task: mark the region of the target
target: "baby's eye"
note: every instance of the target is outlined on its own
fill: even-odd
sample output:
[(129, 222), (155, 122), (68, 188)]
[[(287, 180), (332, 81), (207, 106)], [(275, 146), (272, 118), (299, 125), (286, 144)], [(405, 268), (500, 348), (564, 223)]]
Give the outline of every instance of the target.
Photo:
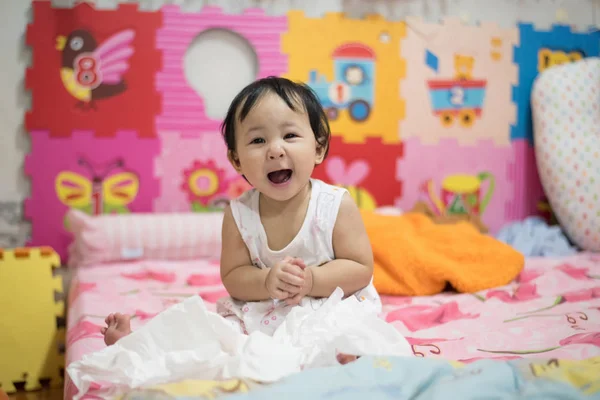
[(249, 143), (252, 144), (261, 144), (265, 142), (264, 139), (260, 138), (256, 138), (254, 139)]
[(285, 139), (289, 139), (294, 138), (299, 136), (294, 133), (289, 133), (285, 135)]

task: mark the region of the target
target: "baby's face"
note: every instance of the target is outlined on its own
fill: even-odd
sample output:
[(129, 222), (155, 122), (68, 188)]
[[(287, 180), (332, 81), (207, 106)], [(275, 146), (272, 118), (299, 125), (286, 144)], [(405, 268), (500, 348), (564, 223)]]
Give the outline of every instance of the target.
[(238, 164), (232, 163), (239, 173), (243, 174), (254, 187), (265, 196), (278, 201), (285, 201), (290, 199), (301, 191), (308, 182), (315, 166), (323, 160), (322, 153), (317, 148), (317, 143), (306, 113), (298, 106), (296, 111), (291, 110), (287, 105), (277, 94), (267, 93), (258, 102), (242, 122), (236, 122), (236, 144)]

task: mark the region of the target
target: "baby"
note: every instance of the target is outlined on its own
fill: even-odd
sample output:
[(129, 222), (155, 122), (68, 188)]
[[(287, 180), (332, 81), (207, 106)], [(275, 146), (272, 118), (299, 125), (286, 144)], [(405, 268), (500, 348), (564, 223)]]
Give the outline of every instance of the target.
[[(243, 89), (233, 100), (222, 125), (222, 132), (228, 148), (228, 158), (234, 168), (252, 185), (252, 189), (232, 201), (225, 211), (222, 229), (221, 279), (230, 296), (217, 302), (217, 312), (246, 334), (259, 330), (271, 335), (283, 321), (293, 306), (319, 308), (338, 286), (348, 295), (355, 295), (362, 304), (377, 313), (381, 311), (381, 301), (372, 283), (373, 267), (373, 254), (359, 210), (347, 191), (312, 178), (313, 169), (326, 159), (331, 133), (326, 115), (314, 93), (306, 85), (277, 77), (268, 77), (254, 82)], [(106, 344), (110, 345), (131, 332), (128, 315), (112, 314), (106, 318), (107, 327), (101, 328)]]

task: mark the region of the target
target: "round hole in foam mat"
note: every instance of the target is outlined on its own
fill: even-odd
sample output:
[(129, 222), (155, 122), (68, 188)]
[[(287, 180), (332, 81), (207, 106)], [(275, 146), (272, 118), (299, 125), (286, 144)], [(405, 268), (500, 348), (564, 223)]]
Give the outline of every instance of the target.
[(245, 86), (256, 79), (258, 67), (258, 58), (251, 44), (244, 38), (238, 34), (226, 29), (210, 29), (199, 34), (192, 42), (186, 52), (184, 59), (184, 68), (185, 76), (189, 84), (204, 100), (206, 114), (209, 118), (223, 119), (232, 100), (239, 91)]

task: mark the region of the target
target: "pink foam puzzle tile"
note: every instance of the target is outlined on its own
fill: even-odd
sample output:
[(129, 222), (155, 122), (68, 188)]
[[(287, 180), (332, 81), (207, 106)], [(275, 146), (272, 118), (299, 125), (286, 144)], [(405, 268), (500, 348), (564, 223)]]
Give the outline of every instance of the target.
[(512, 143), (512, 155), (510, 163), (507, 166), (506, 174), (514, 188), (514, 195), (507, 204), (506, 213), (507, 221), (519, 220), (531, 215), (541, 215), (544, 211), (539, 208), (545, 200), (544, 193), (537, 167), (534, 146), (525, 138), (520, 139), (515, 139)]
[(403, 196), (396, 199), (396, 205), (405, 211), (411, 209), (417, 201), (425, 201), (434, 209), (444, 208), (450, 214), (464, 213), (465, 206), (460, 194), (464, 193), (470, 196), (483, 221), (492, 233), (498, 231), (506, 221), (505, 209), (512, 200), (515, 192), (514, 182), (505, 174), (513, 156), (513, 149), (509, 147), (497, 147), (492, 140), (482, 140), (475, 146), (463, 146), (456, 139), (442, 138), (438, 145), (423, 144), (417, 137), (404, 140), (404, 158), (397, 162), (397, 178), (403, 182)]
[(162, 52), (162, 68), (156, 76), (156, 86), (162, 97), (162, 113), (155, 118), (158, 131), (176, 131), (182, 133), (192, 133), (218, 131), (220, 121), (210, 118), (206, 115), (204, 100), (187, 82), (184, 70), (184, 58), (187, 50), (194, 39), (201, 33), (210, 29), (228, 29), (240, 35), (247, 40), (257, 54), (258, 61), (257, 78), (273, 75), (280, 75), (287, 70), (287, 56), (282, 53), (280, 48), (281, 34), (287, 30), (287, 18), (283, 16), (269, 16), (259, 9), (248, 9), (239, 15), (224, 14), (219, 7), (204, 7), (200, 12), (183, 12), (176, 4), (162, 7), (163, 25), (158, 31), (156, 41), (158, 49)]
[(206, 211), (223, 208), (231, 198), (235, 198), (251, 187), (237, 173), (230, 164), (227, 157), (227, 148), (221, 135), (217, 132), (207, 132), (199, 134), (184, 134), (176, 132), (159, 132), (161, 143), (161, 151), (155, 162), (156, 177), (159, 181), (160, 193), (154, 201), (154, 211), (159, 212), (175, 212)]
[(154, 159), (159, 153), (159, 140), (155, 138), (138, 138), (136, 131), (118, 131), (113, 138), (97, 138), (92, 131), (76, 131), (68, 138), (52, 138), (49, 131), (35, 131), (31, 133), (32, 149), (25, 162), (25, 169), (31, 180), (31, 196), (25, 201), (25, 214), (32, 224), (32, 235), (28, 245), (53, 247), (64, 262), (67, 252), (67, 247), (71, 240), (71, 235), (65, 230), (65, 213), (70, 208), (76, 208), (91, 214), (141, 212), (152, 211), (153, 200), (159, 192), (158, 182), (154, 175), (153, 166)]

